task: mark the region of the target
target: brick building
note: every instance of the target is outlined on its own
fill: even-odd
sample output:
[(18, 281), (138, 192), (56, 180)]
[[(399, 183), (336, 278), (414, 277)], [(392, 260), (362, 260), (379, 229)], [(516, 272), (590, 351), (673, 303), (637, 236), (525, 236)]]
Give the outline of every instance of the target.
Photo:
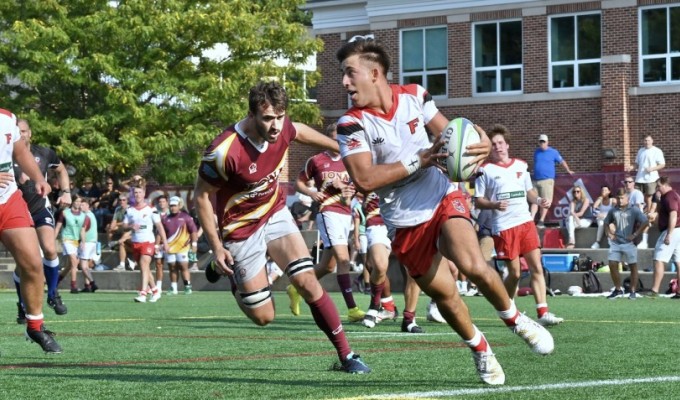
[[(317, 57), (317, 65), (321, 73), (317, 100), (327, 121), (334, 121), (349, 107), (335, 53), (341, 45), (355, 35), (372, 34), (389, 48), (392, 54), (391, 81), (395, 83), (420, 83), (429, 90), (443, 114), (449, 117), (464, 116), (486, 128), (495, 123), (506, 124), (512, 133), (512, 155), (531, 162), (539, 133), (548, 133), (552, 145), (560, 150), (576, 172), (619, 171), (631, 164), (645, 134), (653, 135), (656, 145), (664, 150), (668, 168), (680, 168), (680, 142), (676, 138), (676, 130), (680, 123), (680, 2), (664, 0), (605, 0), (599, 1), (533, 0), (309, 0), (305, 7), (313, 12), (313, 33), (324, 41), (325, 48)], [(291, 152), (290, 169), (293, 175), (310, 153), (306, 150)]]

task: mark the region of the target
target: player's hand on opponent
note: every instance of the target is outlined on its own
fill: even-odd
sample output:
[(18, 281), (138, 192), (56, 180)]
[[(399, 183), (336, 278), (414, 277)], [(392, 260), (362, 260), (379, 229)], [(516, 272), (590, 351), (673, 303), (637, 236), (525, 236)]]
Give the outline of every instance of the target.
[(215, 258), (214, 262), (216, 273), (231, 276), (235, 273), (232, 268), (234, 264), (233, 257), (229, 251), (220, 246), (219, 248), (212, 250)]

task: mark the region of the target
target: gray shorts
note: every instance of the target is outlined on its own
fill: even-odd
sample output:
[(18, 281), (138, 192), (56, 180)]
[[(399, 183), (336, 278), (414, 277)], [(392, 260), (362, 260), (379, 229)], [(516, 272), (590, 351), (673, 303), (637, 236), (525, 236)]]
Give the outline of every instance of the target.
[(241, 284), (250, 280), (259, 274), (266, 264), (267, 244), (271, 241), (293, 233), (299, 233), (299, 230), (288, 208), (284, 207), (279, 211), (272, 215), (269, 220), (248, 238), (242, 241), (225, 242), (223, 247), (231, 253), (235, 263), (233, 267), (235, 280), (237, 284)]
[(610, 246), (608, 256), (608, 261), (623, 262), (624, 260), (629, 264), (637, 264), (637, 248), (634, 243), (618, 244), (610, 241)]

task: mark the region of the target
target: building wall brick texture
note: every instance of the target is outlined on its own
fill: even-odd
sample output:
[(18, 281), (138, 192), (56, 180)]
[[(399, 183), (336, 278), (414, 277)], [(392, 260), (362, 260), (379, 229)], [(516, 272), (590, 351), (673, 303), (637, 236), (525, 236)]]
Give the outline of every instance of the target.
[[(631, 88), (639, 87), (638, 66), (638, 7), (612, 8), (602, 9), (599, 1), (547, 6), (545, 15), (531, 15), (522, 17), (522, 9), (493, 12), (471, 13), (470, 21), (496, 20), (500, 18), (522, 18), (523, 36), (523, 91), (524, 95), (545, 94), (548, 100), (474, 104), (459, 106), (443, 106), (439, 100), (439, 109), (449, 118), (464, 116), (486, 129), (497, 122), (506, 125), (512, 134), (510, 144), (513, 156), (527, 160), (531, 166), (538, 135), (544, 133), (549, 136), (551, 145), (558, 149), (575, 172), (598, 172), (604, 170), (619, 170), (631, 165), (645, 135), (652, 134), (656, 143), (664, 152), (668, 168), (680, 168), (680, 143), (677, 139), (677, 128), (680, 124), (680, 93), (644, 94), (631, 94)], [(617, 58), (615, 62), (601, 64), (601, 91), (600, 96), (561, 100), (550, 100), (548, 76), (548, 17), (553, 14), (581, 12), (599, 10), (602, 15), (602, 57), (630, 55), (630, 62)], [(318, 102), (323, 111), (335, 111), (325, 122), (335, 121), (337, 112), (348, 107), (347, 95), (341, 84), (342, 77), (335, 53), (346, 40), (354, 35), (370, 32), (346, 32), (344, 41), (340, 33), (318, 35), (325, 43), (324, 50), (318, 54), (317, 61), (322, 77), (318, 87)], [(448, 99), (472, 99), (471, 34), (471, 22), (448, 23), (448, 56), (449, 60)], [(392, 57), (392, 82), (399, 83), (399, 27), (410, 27), (447, 24), (445, 18), (426, 17), (397, 20), (398, 28), (370, 31), (388, 48)], [(290, 169), (294, 177), (302, 166), (305, 159), (316, 152), (300, 146), (291, 148)], [(638, 0), (638, 5), (677, 4), (679, 1), (651, 0)], [(616, 160), (604, 160), (601, 151), (610, 148), (616, 152)]]

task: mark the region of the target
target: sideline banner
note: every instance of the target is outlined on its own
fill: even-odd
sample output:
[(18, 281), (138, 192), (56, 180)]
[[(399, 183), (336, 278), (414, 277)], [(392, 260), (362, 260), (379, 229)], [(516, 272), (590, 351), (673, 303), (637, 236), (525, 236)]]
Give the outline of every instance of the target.
[[(613, 197), (619, 188), (624, 187), (623, 181), (626, 176), (631, 175), (634, 177), (634, 171), (629, 174), (622, 172), (600, 172), (598, 173), (589, 173), (569, 175), (567, 174), (558, 174), (555, 183), (555, 187), (552, 204), (546, 217), (546, 222), (551, 222), (555, 223), (561, 221), (569, 211), (569, 203), (572, 198), (572, 188), (575, 183), (579, 183), (585, 190), (585, 195), (591, 200), (591, 204), (599, 197), (602, 185), (609, 185)], [(680, 189), (680, 169), (663, 169), (659, 172), (661, 176), (669, 176), (675, 189)]]

